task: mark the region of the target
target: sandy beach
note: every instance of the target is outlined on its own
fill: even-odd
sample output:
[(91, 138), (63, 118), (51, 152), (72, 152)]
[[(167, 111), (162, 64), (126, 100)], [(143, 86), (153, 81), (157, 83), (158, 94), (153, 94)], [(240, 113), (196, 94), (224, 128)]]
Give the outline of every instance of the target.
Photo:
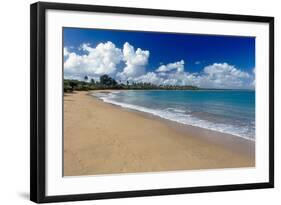
[(75, 91), (74, 93), (66, 93), (64, 98), (64, 176), (128, 173), (141, 172), (150, 172), (184, 170), (229, 168), (250, 167), (255, 166), (254, 146), (254, 142), (237, 137), (204, 129), (191, 126), (187, 126), (165, 120), (146, 114), (128, 110), (114, 105), (108, 104), (94, 97), (89, 95), (89, 92), (79, 92)]

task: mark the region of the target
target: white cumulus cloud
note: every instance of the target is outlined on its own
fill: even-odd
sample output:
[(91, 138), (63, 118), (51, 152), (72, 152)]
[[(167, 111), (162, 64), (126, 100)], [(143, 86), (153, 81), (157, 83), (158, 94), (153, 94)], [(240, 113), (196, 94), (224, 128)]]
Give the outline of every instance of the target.
[(176, 70), (178, 72), (183, 72), (184, 70), (184, 60), (182, 60), (177, 62), (166, 64), (168, 65), (161, 65), (157, 70), (156, 68), (156, 72), (168, 72), (174, 70)]
[(115, 46), (112, 42), (108, 41), (108, 42), (99, 44), (95, 47), (92, 47), (88, 44), (84, 44), (81, 46), (81, 50), (86, 53), (82, 55), (77, 54), (74, 52), (69, 52), (67, 48), (64, 48), (64, 56), (66, 56), (66, 59), (64, 63), (64, 70), (66, 75), (73, 76), (82, 77), (86, 75), (92, 76), (95, 75), (109, 74), (113, 74), (117, 71), (117, 66), (121, 61), (123, 56), (121, 50)]
[(146, 66), (148, 62), (149, 54), (150, 54), (148, 50), (143, 50), (139, 48), (135, 51), (134, 47), (127, 42), (123, 45), (123, 59), (126, 65), (123, 70), (123, 71), (117, 74), (117, 78), (118, 77), (122, 79), (137, 77), (142, 75), (145, 74), (145, 66)]
[(64, 57), (67, 57), (69, 54), (68, 48), (66, 47), (64, 47), (64, 51), (63, 54), (64, 52)]
[(158, 85), (163, 84), (164, 79), (162, 78), (154, 72), (149, 72), (144, 75), (134, 78), (130, 79), (131, 80), (135, 82), (149, 83)]
[(227, 63), (214, 63), (214, 64), (207, 66), (203, 69), (203, 73), (201, 75), (197, 76), (197, 83), (200, 87), (213, 88), (250, 88), (251, 80), (252, 76), (248, 73), (241, 70), (232, 65), (230, 65)]
[(255, 79), (256, 71), (254, 67), (252, 71), (253, 75), (252, 87), (255, 88)]
[(246, 72), (242, 71), (234, 66), (226, 63), (214, 63), (214, 64), (206, 66), (201, 73), (176, 72), (166, 72), (170, 70), (162, 70), (160, 73), (157, 69), (156, 72), (150, 72), (146, 74), (130, 80), (137, 82), (143, 82), (156, 84), (161, 85), (159, 84), (166, 85), (190, 85), (197, 86), (203, 88), (227, 88), (232, 89), (249, 88), (253, 88), (254, 76)]

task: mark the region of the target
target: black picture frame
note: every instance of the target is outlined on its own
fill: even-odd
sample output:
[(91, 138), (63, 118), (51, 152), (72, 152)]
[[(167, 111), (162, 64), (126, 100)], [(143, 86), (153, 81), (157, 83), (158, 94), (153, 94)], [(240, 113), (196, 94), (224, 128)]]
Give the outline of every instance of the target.
[[(87, 200), (108, 199), (113, 198), (136, 197), (160, 195), (180, 194), (204, 192), (226, 191), (251, 189), (270, 188), (274, 188), (274, 17), (225, 14), (194, 12), (150, 9), (102, 6), (75, 4), (55, 3), (39, 2), (31, 5), (30, 10), (30, 200), (38, 203)], [(46, 33), (45, 29), (46, 21), (46, 10), (49, 9), (59, 10), (78, 11), (127, 14), (134, 15), (167, 16), (174, 17), (204, 19), (209, 19), (252, 22), (261, 22), (269, 24), (269, 109), (269, 181), (261, 183), (237, 184), (214, 186), (195, 187), (145, 190), (99, 193), (78, 194), (70, 195), (46, 196), (46, 169), (46, 153), (46, 140), (45, 136), (46, 130), (45, 124), (46, 104), (45, 59), (45, 41)]]

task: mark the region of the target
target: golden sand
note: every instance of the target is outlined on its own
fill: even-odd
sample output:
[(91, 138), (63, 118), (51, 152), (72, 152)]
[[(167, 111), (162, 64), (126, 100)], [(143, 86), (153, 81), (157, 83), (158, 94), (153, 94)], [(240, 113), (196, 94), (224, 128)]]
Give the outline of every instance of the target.
[(223, 135), (214, 132), (199, 128), (185, 126), (184, 129), (180, 129), (180, 125), (176, 125), (166, 120), (131, 111), (109, 104), (105, 103), (98, 99), (89, 95), (89, 92), (76, 92), (72, 94), (65, 94), (64, 99), (64, 176), (71, 176), (122, 173), (165, 171), (220, 168), (248, 167), (255, 166), (255, 157), (247, 151), (247, 144), (246, 147), (246, 152), (239, 149), (232, 149), (233, 146), (226, 146), (222, 143), (216, 143), (208, 139), (215, 135)]

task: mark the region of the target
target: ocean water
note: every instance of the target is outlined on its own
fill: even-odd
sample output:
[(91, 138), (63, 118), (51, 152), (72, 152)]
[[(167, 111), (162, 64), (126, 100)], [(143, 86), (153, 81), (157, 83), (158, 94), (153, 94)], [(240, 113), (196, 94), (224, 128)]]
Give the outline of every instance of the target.
[(184, 91), (175, 90), (171, 91), (161, 90), (134, 91), (130, 90), (128, 91), (114, 91), (110, 93), (94, 93), (94, 95), (105, 102), (117, 105), (126, 108), (148, 113), (166, 119), (183, 124), (195, 126), (220, 132), (225, 133), (252, 140), (255, 140), (255, 91), (227, 90), (208, 90), (192, 91), (188, 90)]

